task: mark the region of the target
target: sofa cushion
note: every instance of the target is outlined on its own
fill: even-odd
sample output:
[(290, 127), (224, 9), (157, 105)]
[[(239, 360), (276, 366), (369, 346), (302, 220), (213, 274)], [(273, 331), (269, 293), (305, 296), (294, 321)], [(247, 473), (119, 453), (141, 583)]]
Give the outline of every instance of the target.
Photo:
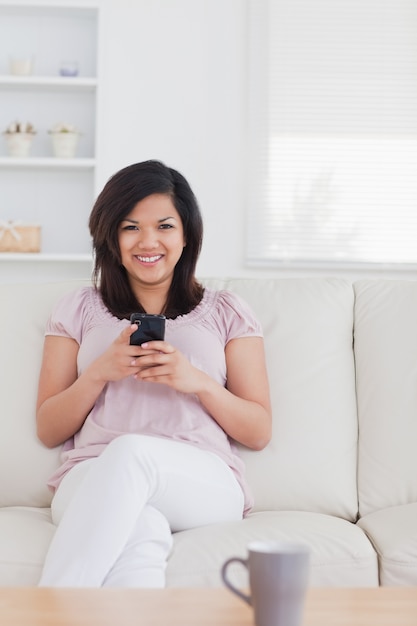
[(406, 505), (392, 507), (369, 514), (360, 519), (358, 524), (366, 533), (372, 542), (379, 556), (380, 570), (380, 584), (388, 586), (402, 586), (406, 585), (417, 586), (417, 502)]
[[(317, 513), (281, 511), (253, 513), (241, 522), (233, 522), (207, 526), (181, 532), (174, 534), (174, 547), (168, 563), (167, 574), (167, 586), (218, 586), (222, 584), (220, 575), (221, 567), (225, 560), (233, 556), (246, 558), (248, 542), (259, 539), (282, 540), (291, 540), (305, 542), (311, 547), (311, 564), (310, 585), (315, 586), (378, 586), (378, 565), (375, 551), (364, 533), (355, 525), (345, 520)], [(230, 577), (236, 586), (247, 587), (248, 581), (244, 568), (237, 565), (230, 568)]]
[(0, 586), (32, 586), (37, 584), (49, 544), (52, 538), (55, 528), (51, 522), (50, 508), (10, 507), (0, 509)]
[(45, 322), (53, 305), (62, 294), (82, 283), (77, 280), (53, 284), (9, 285), (0, 285), (0, 327), (2, 331), (0, 358), (0, 395), (1, 399), (0, 408), (1, 435), (0, 440), (0, 474), (2, 483), (0, 493), (0, 506), (22, 505), (43, 507), (50, 504), (51, 494), (46, 486), (47, 479), (53, 472), (59, 461), (60, 448), (49, 450), (39, 442), (36, 436), (36, 422), (35, 411), (39, 370), (42, 356)]
[(374, 281), (368, 280), (355, 283), (356, 302), (355, 307), (355, 355), (357, 374), (357, 394), (359, 429), (360, 433), (358, 467), (359, 510), (361, 517), (383, 508), (417, 502), (417, 456), (416, 452), (417, 428), (417, 281)]
[(262, 280), (234, 278), (222, 281), (209, 281), (210, 287), (231, 289), (243, 297), (257, 314), (263, 326), (273, 409), (273, 435), (270, 444), (260, 453), (241, 448), (247, 471), (247, 476), (255, 496), (255, 510), (304, 510), (336, 515), (352, 521), (357, 519), (357, 493), (356, 476), (357, 454), (357, 425), (354, 363), (352, 345), (354, 294), (352, 284), (342, 279), (266, 279)]

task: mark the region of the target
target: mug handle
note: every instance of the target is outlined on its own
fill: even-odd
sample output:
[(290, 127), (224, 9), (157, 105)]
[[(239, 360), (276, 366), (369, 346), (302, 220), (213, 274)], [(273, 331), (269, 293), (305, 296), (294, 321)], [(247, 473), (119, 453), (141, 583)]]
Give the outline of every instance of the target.
[(234, 593), (252, 607), (252, 601), (251, 596), (244, 593), (232, 585), (232, 584), (227, 577), (227, 569), (229, 565), (236, 562), (240, 563), (248, 569), (248, 564), (247, 560), (237, 557), (232, 557), (226, 561), (223, 565), (221, 570), (221, 574), (224, 584)]

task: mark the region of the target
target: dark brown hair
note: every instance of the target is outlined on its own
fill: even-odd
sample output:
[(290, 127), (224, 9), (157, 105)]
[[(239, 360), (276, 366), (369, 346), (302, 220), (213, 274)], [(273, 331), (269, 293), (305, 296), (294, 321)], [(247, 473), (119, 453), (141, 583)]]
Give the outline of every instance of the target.
[(89, 219), (89, 225), (95, 256), (93, 280), (101, 295), (104, 303), (112, 314), (120, 318), (128, 318), (133, 311), (144, 312), (142, 305), (137, 300), (130, 286), (127, 274), (121, 262), (118, 234), (120, 222), (131, 212), (138, 202), (153, 194), (165, 194), (170, 196), (182, 222), (185, 240), (187, 244), (174, 270), (173, 280), (170, 287), (164, 313), (169, 319), (190, 312), (201, 300), (204, 290), (195, 277), (196, 263), (201, 250), (203, 229), (202, 218), (196, 198), (185, 178), (177, 171), (156, 160), (150, 160), (125, 167), (111, 177), (96, 200)]

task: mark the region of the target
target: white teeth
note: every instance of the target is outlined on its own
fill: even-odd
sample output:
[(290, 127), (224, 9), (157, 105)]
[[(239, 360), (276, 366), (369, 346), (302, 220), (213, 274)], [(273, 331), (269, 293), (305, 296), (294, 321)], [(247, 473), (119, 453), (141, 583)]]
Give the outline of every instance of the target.
[(137, 256), (138, 260), (142, 261), (140, 262), (150, 263), (154, 262), (160, 259), (161, 257), (161, 255), (156, 255), (158, 256), (147, 257)]

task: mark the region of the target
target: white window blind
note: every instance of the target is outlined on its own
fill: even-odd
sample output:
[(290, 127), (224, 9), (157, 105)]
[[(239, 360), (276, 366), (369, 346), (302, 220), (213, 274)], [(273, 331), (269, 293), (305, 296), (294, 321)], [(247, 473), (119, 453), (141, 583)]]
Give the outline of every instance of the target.
[(249, 0), (249, 121), (247, 261), (251, 264), (272, 265), (279, 263), (385, 264), (392, 265), (417, 263), (417, 0)]

